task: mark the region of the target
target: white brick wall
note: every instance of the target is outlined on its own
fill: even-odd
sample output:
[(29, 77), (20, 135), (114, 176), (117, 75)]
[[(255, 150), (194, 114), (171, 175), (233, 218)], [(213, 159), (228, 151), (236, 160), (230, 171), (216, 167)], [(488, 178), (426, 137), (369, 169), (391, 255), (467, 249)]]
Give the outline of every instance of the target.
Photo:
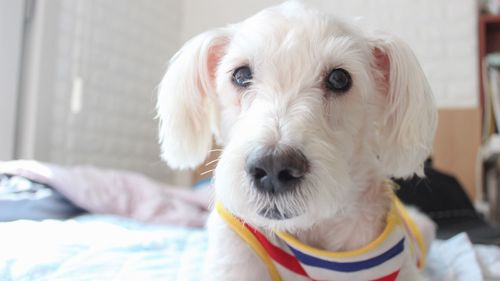
[[(28, 82), (38, 86), (34, 91), (39, 101), (46, 100), (45, 104), (40, 102), (36, 104), (34, 118), (36, 125), (34, 141), (26, 145), (34, 145), (33, 155), (26, 153), (20, 156), (64, 164), (88, 164), (137, 171), (161, 180), (176, 182), (180, 181), (159, 158), (159, 149), (155, 116), (156, 88), (166, 67), (166, 62), (179, 46), (180, 0), (153, 1), (118, 0), (87, 0), (57, 1), (52, 0), (38, 2), (36, 21), (41, 33), (32, 35), (34, 41), (41, 40), (41, 54), (31, 56), (29, 68), (41, 65), (40, 70)], [(81, 80), (81, 96), (75, 95), (75, 80)]]
[[(319, 0), (307, 0), (310, 4), (330, 13), (351, 17), (362, 17), (366, 23), (402, 37), (414, 50), (421, 63), (430, 83), (440, 107), (475, 107), (478, 103), (477, 22), (476, 0)], [(282, 2), (274, 0), (234, 1), (226, 0), (213, 0), (209, 1), (193, 0), (184, 0), (183, 5), (183, 28), (181, 37), (184, 41), (196, 34), (207, 29), (239, 21), (265, 7)]]
[[(54, 97), (53, 126), (49, 156), (51, 160), (71, 164), (90, 164), (134, 170), (160, 178), (168, 178), (168, 170), (160, 161), (157, 141), (157, 122), (153, 119), (154, 115), (155, 89), (163, 70), (166, 59), (174, 50), (178, 40), (178, 33), (175, 27), (179, 25), (179, 7), (177, 1), (123, 1), (82, 0), (78, 1), (63, 1), (59, 26), (60, 30)], [(79, 77), (83, 80), (81, 112), (71, 112), (72, 80)]]

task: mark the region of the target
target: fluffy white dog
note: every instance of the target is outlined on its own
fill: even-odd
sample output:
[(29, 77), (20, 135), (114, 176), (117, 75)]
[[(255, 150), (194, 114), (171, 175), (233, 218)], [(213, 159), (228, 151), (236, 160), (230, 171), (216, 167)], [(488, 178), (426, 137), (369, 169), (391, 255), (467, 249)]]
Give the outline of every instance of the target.
[[(367, 31), (354, 23), (338, 19), (293, 1), (262, 11), (242, 22), (203, 33), (190, 40), (173, 58), (160, 86), (158, 103), (162, 156), (174, 169), (194, 167), (203, 162), (211, 148), (213, 135), (224, 148), (215, 172), (216, 209), (209, 219), (209, 254), (206, 278), (217, 280), (422, 280), (416, 265), (423, 266), (425, 250), (423, 242), (432, 239), (432, 231), (420, 235), (407, 213), (395, 197), (386, 179), (390, 177), (407, 177), (416, 174), (422, 175), (423, 160), (429, 155), (436, 126), (436, 110), (430, 87), (413, 53), (405, 43), (390, 35)], [(417, 223), (433, 230), (430, 221), (416, 212), (411, 212)]]

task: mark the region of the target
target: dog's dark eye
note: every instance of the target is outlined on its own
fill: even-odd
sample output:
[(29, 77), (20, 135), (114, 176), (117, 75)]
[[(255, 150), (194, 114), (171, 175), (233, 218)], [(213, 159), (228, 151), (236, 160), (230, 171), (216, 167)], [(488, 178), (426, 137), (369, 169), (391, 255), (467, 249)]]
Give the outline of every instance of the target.
[(350, 75), (346, 70), (339, 68), (335, 69), (333, 69), (328, 75), (326, 78), (326, 87), (330, 90), (335, 93), (341, 94), (346, 92), (351, 88), (352, 84), (352, 80)]
[(252, 76), (252, 72), (249, 66), (241, 66), (234, 71), (232, 76), (232, 80), (235, 85), (239, 87), (245, 88), (249, 86), (251, 83)]

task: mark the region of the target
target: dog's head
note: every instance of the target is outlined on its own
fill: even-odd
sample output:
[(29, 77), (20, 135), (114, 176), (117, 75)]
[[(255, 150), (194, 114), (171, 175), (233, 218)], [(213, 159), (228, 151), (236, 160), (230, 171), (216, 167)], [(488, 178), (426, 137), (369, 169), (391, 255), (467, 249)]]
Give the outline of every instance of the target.
[(355, 202), (360, 193), (372, 183), (384, 177), (403, 177), (422, 173), (422, 163), (429, 154), (436, 125), (436, 110), (429, 85), (413, 53), (405, 43), (389, 35), (366, 32), (354, 24), (336, 19), (295, 2), (291, 2), (267, 9), (240, 23), (201, 34), (190, 40), (172, 59), (159, 88), (158, 110), (163, 157), (172, 167), (183, 168), (194, 167), (203, 161), (211, 148), (213, 134), (224, 147), (215, 175), (216, 195), (231, 212), (256, 225), (288, 230), (305, 228), (322, 219), (330, 217)]

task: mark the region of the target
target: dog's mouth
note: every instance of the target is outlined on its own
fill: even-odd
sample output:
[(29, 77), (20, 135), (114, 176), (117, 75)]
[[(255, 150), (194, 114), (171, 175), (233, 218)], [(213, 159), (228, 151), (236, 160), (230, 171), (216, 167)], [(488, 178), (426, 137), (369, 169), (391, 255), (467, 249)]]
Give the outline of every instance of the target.
[(281, 212), (275, 205), (274, 207), (264, 208), (259, 211), (259, 215), (260, 215), (268, 219), (277, 220), (284, 220), (292, 218), (296, 216), (297, 216), (297, 214), (293, 214), (289, 212)]

